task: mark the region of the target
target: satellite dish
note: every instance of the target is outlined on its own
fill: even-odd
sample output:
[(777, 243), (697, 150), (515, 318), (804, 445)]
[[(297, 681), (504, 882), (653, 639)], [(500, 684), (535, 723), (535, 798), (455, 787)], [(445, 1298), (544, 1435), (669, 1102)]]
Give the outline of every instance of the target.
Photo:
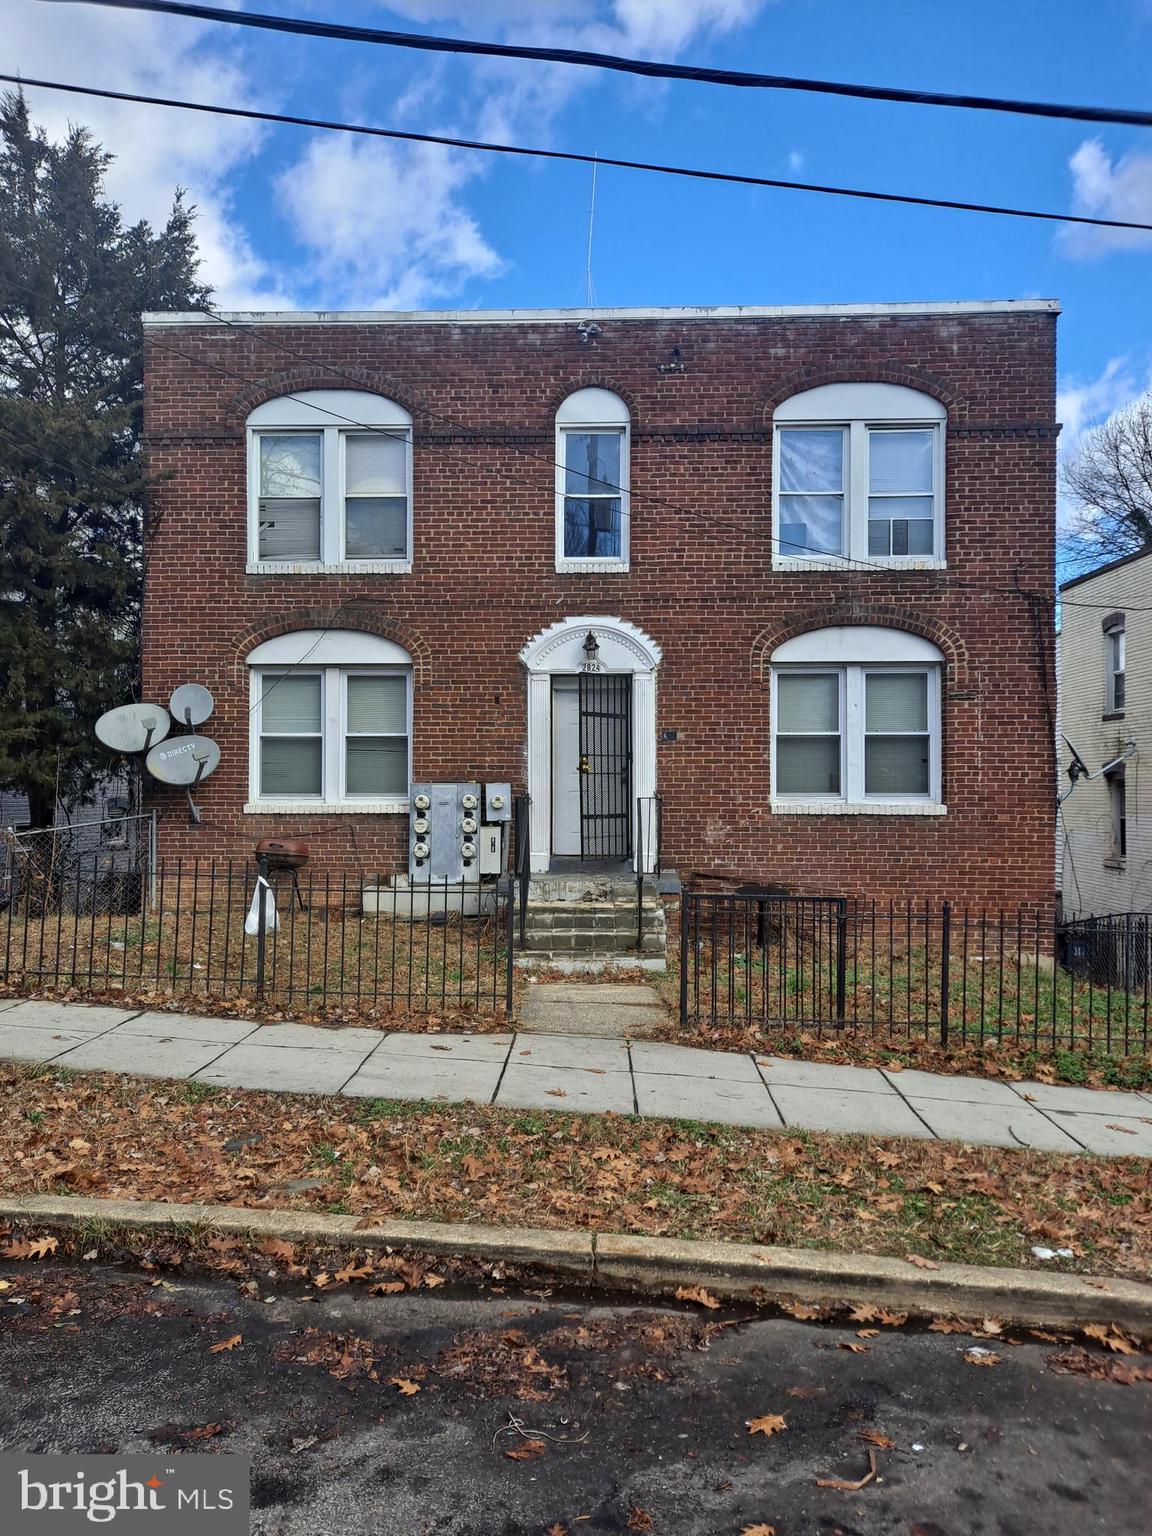
[(173, 738), (153, 748), (146, 758), (146, 768), (159, 782), (182, 787), (189, 787), (210, 775), (219, 764), (221, 753), (217, 743), (206, 737), (198, 735), (187, 735)]
[(101, 715), (95, 726), (95, 733), (100, 742), (114, 751), (122, 753), (134, 753), (147, 750), (152, 744), (161, 742), (169, 733), (172, 720), (162, 705), (139, 703), (118, 707)]
[(190, 683), (177, 687), (171, 696), (169, 707), (172, 715), (179, 724), (195, 726), (206, 722), (213, 713), (214, 703), (213, 697), (209, 690), (197, 684)]

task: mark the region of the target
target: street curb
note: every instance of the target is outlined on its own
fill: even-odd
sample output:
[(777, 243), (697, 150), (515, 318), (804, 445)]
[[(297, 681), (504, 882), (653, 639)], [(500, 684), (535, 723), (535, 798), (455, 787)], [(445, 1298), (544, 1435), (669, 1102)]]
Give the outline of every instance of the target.
[(1116, 1324), (1142, 1336), (1152, 1336), (1152, 1285), (1130, 1280), (945, 1263), (924, 1270), (903, 1259), (791, 1248), (528, 1228), (512, 1228), (397, 1220), (361, 1228), (362, 1217), (224, 1206), (36, 1195), (0, 1201), (0, 1219), (23, 1226), (131, 1228), (144, 1233), (200, 1231), (368, 1250), (403, 1248), (427, 1255), (460, 1257), (540, 1269), (592, 1285), (665, 1294), (685, 1286), (703, 1286), (723, 1299), (812, 1301), (880, 1304), (916, 1315), (993, 1316), (1007, 1323), (1067, 1326), (1095, 1322)]

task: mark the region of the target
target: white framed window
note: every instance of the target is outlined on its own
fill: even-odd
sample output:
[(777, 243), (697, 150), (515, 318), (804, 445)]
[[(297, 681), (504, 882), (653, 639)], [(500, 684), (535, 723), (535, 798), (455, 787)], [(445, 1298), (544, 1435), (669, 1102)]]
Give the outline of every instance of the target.
[(291, 810), (295, 815), (315, 811), (401, 812), (407, 810), (411, 775), (411, 662), (406, 652), (391, 641), (353, 631), (307, 631), (279, 637), (256, 648), (248, 657), (250, 677), (250, 793), (246, 811)]
[(860, 626), (816, 631), (785, 643), (772, 655), (771, 758), (772, 810), (941, 814), (941, 654), (930, 642), (903, 632)]
[(573, 392), (561, 405), (556, 416), (555, 527), (555, 556), (557, 572), (627, 571), (629, 562), (630, 509), (629, 505), (630, 417), (624, 402), (611, 392), (598, 387)]
[(260, 574), (325, 570), (406, 573), (412, 566), (412, 425), (410, 415), (396, 403), (365, 391), (320, 390), (267, 402), (248, 417), (248, 572)]
[(934, 398), (903, 386), (880, 384), (833, 384), (801, 392), (779, 405), (774, 418), (773, 487), (773, 561), (775, 568), (850, 567), (854, 561), (930, 569), (944, 564), (944, 466), (945, 408)]
[(1105, 623), (1106, 678), (1105, 683), (1105, 712), (1109, 714), (1122, 714), (1125, 709), (1125, 684), (1126, 652), (1125, 623), (1123, 615), (1112, 615)]
[(1108, 862), (1113, 864), (1122, 863), (1127, 857), (1127, 825), (1126, 782), (1124, 767), (1122, 766), (1105, 776), (1109, 802), (1110, 846)]

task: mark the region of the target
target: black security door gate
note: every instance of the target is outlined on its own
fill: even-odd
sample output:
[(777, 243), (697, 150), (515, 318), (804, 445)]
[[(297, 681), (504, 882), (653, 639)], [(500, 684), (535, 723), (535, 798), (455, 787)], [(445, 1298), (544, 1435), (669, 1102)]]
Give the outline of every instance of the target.
[(632, 766), (631, 719), (631, 676), (627, 674), (579, 673), (579, 744), (581, 857), (586, 860), (624, 860), (631, 856), (631, 788)]

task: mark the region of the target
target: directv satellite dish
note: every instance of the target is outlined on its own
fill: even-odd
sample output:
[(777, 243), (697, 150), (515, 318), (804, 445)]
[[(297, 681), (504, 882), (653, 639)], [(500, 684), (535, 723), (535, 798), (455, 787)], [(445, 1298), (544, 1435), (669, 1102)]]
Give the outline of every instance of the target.
[(190, 787), (211, 774), (219, 764), (221, 754), (218, 744), (205, 736), (188, 735), (173, 738), (153, 748), (146, 758), (146, 768), (159, 782), (182, 787)]
[(96, 722), (95, 733), (100, 742), (114, 751), (122, 753), (134, 753), (148, 750), (153, 744), (161, 742), (169, 734), (171, 719), (163, 706), (145, 703), (122, 706), (107, 712)]
[(187, 684), (176, 688), (171, 697), (169, 707), (172, 715), (177, 722), (183, 725), (196, 726), (208, 720), (213, 713), (214, 703), (213, 697), (209, 690), (197, 684)]

